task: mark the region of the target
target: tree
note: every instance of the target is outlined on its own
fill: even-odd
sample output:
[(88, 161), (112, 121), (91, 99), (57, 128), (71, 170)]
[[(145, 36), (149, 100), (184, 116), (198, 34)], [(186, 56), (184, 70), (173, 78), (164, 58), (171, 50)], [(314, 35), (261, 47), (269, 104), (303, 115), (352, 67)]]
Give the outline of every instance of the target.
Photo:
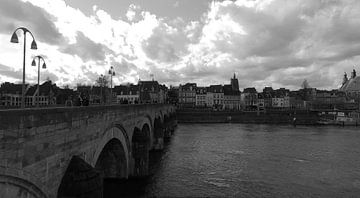
[(106, 94), (107, 96), (106, 91), (108, 89), (103, 89), (108, 87), (109, 81), (105, 75), (100, 75), (100, 77), (96, 80), (96, 84), (100, 86), (100, 102), (102, 105), (103, 101), (106, 101)]
[(100, 75), (98, 79), (96, 80), (96, 84), (100, 86), (101, 87), (108, 87), (109, 83), (109, 79), (108, 81), (107, 76), (103, 75)]
[(301, 85), (302, 88), (305, 89), (311, 88), (307, 80), (305, 79)]

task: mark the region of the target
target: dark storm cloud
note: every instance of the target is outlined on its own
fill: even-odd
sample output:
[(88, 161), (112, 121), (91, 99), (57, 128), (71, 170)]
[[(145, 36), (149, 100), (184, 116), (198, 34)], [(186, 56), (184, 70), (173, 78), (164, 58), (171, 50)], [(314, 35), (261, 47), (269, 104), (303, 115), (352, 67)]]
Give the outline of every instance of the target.
[(61, 52), (73, 55), (77, 55), (84, 61), (94, 60), (95, 61), (101, 61), (105, 59), (105, 54), (112, 52), (105, 45), (97, 43), (91, 40), (87, 37), (81, 32), (77, 32), (76, 43), (65, 46), (61, 49), (60, 48)]
[(138, 69), (137, 72), (141, 80), (151, 80), (151, 78), (150, 74), (152, 74), (155, 80), (162, 84), (165, 83), (169, 85), (175, 85), (183, 82), (181, 81), (179, 81), (179, 76), (182, 75), (178, 72), (172, 70), (159, 68), (156, 66), (150, 63), (148, 63), (149, 69)]
[(22, 75), (24, 73), (20, 70), (16, 71), (12, 68), (11, 67), (0, 64), (0, 75), (6, 76), (11, 78), (18, 79), (22, 79)]
[(52, 81), (53, 82), (55, 82), (59, 80), (59, 77), (55, 74), (47, 70), (43, 71), (41, 71), (41, 77), (42, 81), (44, 81), (48, 79)]
[(121, 75), (125, 75), (129, 73), (133, 70), (137, 70), (137, 68), (135, 64), (131, 63), (124, 59), (122, 59), (122, 61), (120, 63), (114, 60), (111, 61), (111, 65), (113, 66), (116, 73), (116, 75), (121, 76)]
[(179, 56), (183, 55), (186, 49), (185, 47), (188, 42), (185, 34), (180, 30), (162, 23), (158, 27), (154, 29), (151, 37), (142, 43), (142, 48), (149, 58), (163, 62), (173, 62), (179, 60)]
[(84, 78), (86, 75), (87, 80), (85, 82), (92, 84), (95, 84), (97, 79), (101, 76), (98, 74), (98, 73), (90, 71), (92, 70), (87, 70), (85, 71), (84, 72)]
[[(252, 8), (244, 7), (239, 7), (234, 4), (229, 4), (228, 6), (224, 6), (218, 13), (219, 16), (229, 15), (234, 22), (242, 26), (246, 33), (246, 35), (242, 35), (235, 32), (225, 32), (229, 36), (224, 38), (220, 37), (215, 43), (218, 49), (225, 52), (235, 53), (237, 57), (258, 56), (276, 56), (279, 54), (290, 53), (289, 44), (296, 39), (301, 32), (301, 30), (305, 23), (298, 16), (301, 9), (288, 10), (281, 17), (277, 16), (272, 13), (260, 12)], [(229, 40), (232, 43), (225, 42)]]
[(54, 45), (59, 44), (65, 41), (64, 37), (62, 35), (57, 28), (53, 22), (56, 19), (52, 16), (43, 9), (35, 6), (28, 2), (21, 2), (18, 0), (1, 0), (0, 11), (0, 27), (1, 25), (0, 32), (5, 33), (11, 35), (14, 30), (18, 27), (23, 26), (28, 28), (34, 35), (35, 39), (46, 43)]

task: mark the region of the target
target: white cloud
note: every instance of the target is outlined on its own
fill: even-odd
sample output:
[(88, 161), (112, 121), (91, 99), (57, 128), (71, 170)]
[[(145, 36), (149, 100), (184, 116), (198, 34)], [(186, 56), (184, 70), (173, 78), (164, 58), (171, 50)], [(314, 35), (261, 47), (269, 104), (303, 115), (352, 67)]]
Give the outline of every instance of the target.
[[(109, 13), (94, 5), (92, 14), (87, 16), (79, 10), (69, 6), (62, 0), (25, 0), (26, 3), (6, 0), (7, 5), (24, 9), (34, 9), (39, 12), (36, 19), (27, 18), (25, 25), (35, 30), (39, 47), (39, 51), (28, 50), (28, 63), (32, 56), (39, 53), (48, 56), (49, 74), (58, 75), (58, 84), (68, 84), (80, 82), (93, 83), (97, 76), (106, 72), (110, 65), (114, 65), (118, 74), (114, 80), (115, 84), (125, 81), (136, 82), (139, 78), (148, 79), (150, 73), (154, 73), (156, 78), (164, 82), (174, 84), (192, 81), (205, 85), (212, 83), (227, 83), (234, 72), (240, 76), (240, 87), (255, 86), (259, 88), (271, 85), (278, 87), (298, 88), (304, 79), (308, 79), (312, 86), (323, 88), (335, 88), (340, 84), (343, 72), (351, 70), (353, 66), (359, 63), (360, 50), (360, 2), (353, 0), (335, 1), (289, 0), (248, 0), (226, 1), (210, 3), (207, 11), (200, 20), (186, 22), (180, 17), (174, 19), (168, 18), (161, 18), (137, 5), (130, 5), (124, 19), (113, 19)], [(21, 46), (9, 43), (10, 33), (5, 33), (22, 22), (13, 13), (4, 12), (0, 14), (0, 22), (6, 29), (0, 31), (0, 43), (7, 43), (0, 50), (0, 63), (14, 72), (21, 71)], [(30, 80), (37, 75), (30, 67), (27, 71)], [(1, 80), (14, 78), (4, 75), (0, 75)], [(45, 26), (38, 24), (37, 19), (42, 20)], [(11, 21), (5, 23), (1, 18)]]

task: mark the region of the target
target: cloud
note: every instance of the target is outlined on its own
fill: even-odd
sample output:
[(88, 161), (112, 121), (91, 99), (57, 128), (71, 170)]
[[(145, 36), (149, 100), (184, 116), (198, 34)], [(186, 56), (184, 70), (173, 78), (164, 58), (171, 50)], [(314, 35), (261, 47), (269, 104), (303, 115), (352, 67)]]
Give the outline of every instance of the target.
[[(198, 42), (191, 43), (188, 47), (189, 53), (180, 65), (181, 71), (189, 77), (198, 76), (198, 81), (208, 81), (208, 76), (213, 76), (208, 71), (218, 71), (219, 73), (215, 75), (219, 83), (224, 82), (224, 73), (235, 72), (239, 74), (241, 87), (254, 86), (267, 86), (272, 85), (284, 87), (299, 88), (303, 79), (307, 79), (320, 88), (337, 88), (337, 84), (341, 81), (341, 74), (347, 67), (342, 63), (340, 68), (338, 62), (355, 62), (360, 53), (359, 48), (360, 44), (359, 29), (360, 2), (354, 1), (287, 1), (283, 0), (263, 1), (238, 1), (232, 2), (228, 1), (213, 3), (198, 26), (202, 28)], [(296, 68), (301, 68), (305, 72), (299, 73)]]
[[(154, 60), (158, 60), (160, 62), (176, 62), (179, 58), (177, 54), (181, 52), (181, 42), (185, 41), (185, 36), (180, 32), (176, 29), (169, 26), (163, 23), (155, 28), (150, 38), (149, 38), (142, 43), (142, 47), (144, 51), (150, 59)], [(179, 49), (175, 49), (178, 45)], [(184, 46), (183, 49), (184, 51)]]
[(22, 79), (22, 76), (23, 72), (19, 70), (13, 70), (11, 67), (0, 64), (0, 76), (2, 76), (7, 78), (18, 79)]
[[(62, 0), (45, 0), (41, 1), (31, 0), (17, 1), (4, 0), (0, 9), (0, 34), (1, 44), (9, 41), (11, 31), (20, 24), (34, 31), (36, 38), (44, 42), (36, 53), (48, 55), (49, 72), (57, 76), (58, 83), (74, 84), (80, 82), (92, 83), (98, 75), (106, 73), (111, 65), (115, 66), (117, 74), (114, 79), (115, 84), (127, 81), (134, 83), (139, 79), (149, 79), (149, 74), (153, 73), (156, 79), (162, 82), (175, 85), (192, 81), (202, 85), (227, 83), (234, 72), (239, 76), (240, 88), (254, 86), (261, 90), (263, 86), (285, 87), (295, 89), (299, 88), (302, 81), (306, 78), (311, 85), (320, 88), (337, 88), (341, 82), (343, 71), (349, 72), (360, 60), (360, 2), (355, 0), (338, 1), (334, 0), (324, 1), (302, 0), (249, 0), (201, 2), (202, 11), (206, 2), (209, 6), (200, 19), (191, 21), (185, 19), (188, 13), (174, 17), (160, 17), (148, 11), (146, 7), (134, 4), (129, 6), (128, 11), (123, 17), (115, 19), (98, 5), (93, 7), (93, 12), (86, 16), (80, 10), (69, 6)], [(11, 46), (6, 46), (0, 53), (7, 56), (20, 50)], [(178, 9), (186, 8), (191, 4), (179, 1)], [(12, 65), (11, 61), (1, 58), (0, 63), (4, 65)], [(14, 73), (3, 74), (18, 78)], [(172, 8), (176, 5), (175, 1), (170, 4)], [(200, 3), (194, 3), (195, 8)]]
[(128, 21), (133, 22), (135, 22), (141, 20), (142, 16), (141, 18), (141, 10), (140, 6), (139, 6), (132, 4), (129, 7), (128, 12), (127, 10), (126, 16), (128, 20)]
[(78, 32), (76, 39), (76, 43), (68, 45), (63, 49), (61, 49), (61, 52), (74, 55), (78, 55), (84, 61), (94, 60), (96, 61), (105, 59), (105, 54), (110, 50), (105, 46), (101, 44), (97, 43), (96, 43), (85, 36), (83, 32)]
[(34, 34), (35, 39), (41, 41), (54, 45), (59, 44), (64, 41), (64, 37), (62, 35), (58, 30), (54, 24), (55, 18), (43, 9), (35, 6), (30, 3), (24, 3), (17, 0), (2, 0), (0, 8), (0, 13), (2, 13), (0, 19), (0, 26), (2, 27), (0, 30), (1, 33), (11, 33), (18, 27), (23, 26), (28, 27), (30, 31)]

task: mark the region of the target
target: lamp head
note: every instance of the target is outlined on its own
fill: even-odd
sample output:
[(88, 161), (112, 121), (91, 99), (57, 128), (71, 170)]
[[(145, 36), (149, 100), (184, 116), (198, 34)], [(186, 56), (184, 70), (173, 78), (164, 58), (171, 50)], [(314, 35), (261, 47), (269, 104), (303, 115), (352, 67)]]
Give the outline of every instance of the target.
[(16, 33), (15, 31), (12, 35), (10, 42), (13, 43), (19, 43), (17, 34)]
[(37, 49), (37, 45), (34, 39), (31, 44), (31, 49), (36, 50)]
[(31, 64), (32, 66), (36, 66), (36, 63), (34, 58)]
[(46, 69), (46, 63), (44, 62), (42, 66), (43, 69)]

